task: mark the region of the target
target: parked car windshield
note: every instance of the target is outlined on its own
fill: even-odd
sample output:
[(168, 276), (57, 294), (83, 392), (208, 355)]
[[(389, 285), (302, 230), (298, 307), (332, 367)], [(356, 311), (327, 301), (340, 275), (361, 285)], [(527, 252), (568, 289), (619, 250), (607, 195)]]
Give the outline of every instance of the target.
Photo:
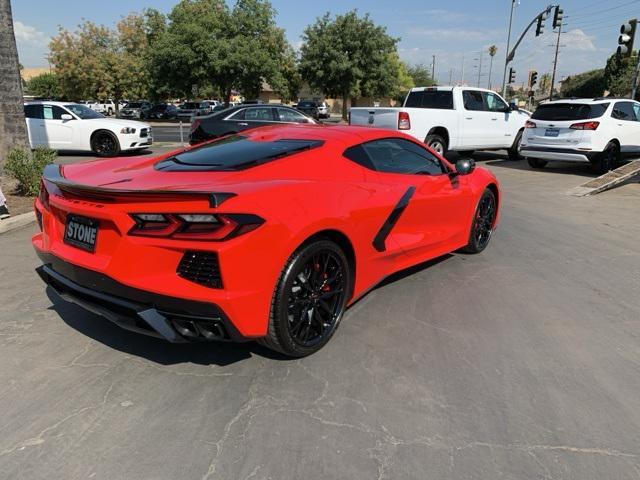
[(130, 102), (132, 103), (127, 103), (125, 106), (125, 108), (142, 108), (143, 106), (144, 105), (140, 102)]
[(200, 104), (195, 102), (186, 102), (180, 107), (183, 109), (198, 109)]
[(234, 135), (170, 157), (157, 163), (155, 169), (163, 171), (233, 171), (245, 169), (322, 145), (323, 141), (319, 140), (299, 139), (284, 139), (273, 141), (255, 141), (239, 135)]
[(150, 110), (155, 112), (162, 111), (163, 111), (169, 108), (169, 105), (165, 104), (160, 104), (156, 105)]
[(564, 121), (581, 120), (601, 117), (607, 109), (609, 103), (591, 104), (567, 103), (555, 103), (551, 104), (543, 104), (539, 106), (530, 118), (540, 120), (547, 120)]
[(95, 111), (89, 108), (84, 105), (78, 104), (68, 104), (63, 106), (81, 119), (87, 119), (106, 118), (102, 114)]

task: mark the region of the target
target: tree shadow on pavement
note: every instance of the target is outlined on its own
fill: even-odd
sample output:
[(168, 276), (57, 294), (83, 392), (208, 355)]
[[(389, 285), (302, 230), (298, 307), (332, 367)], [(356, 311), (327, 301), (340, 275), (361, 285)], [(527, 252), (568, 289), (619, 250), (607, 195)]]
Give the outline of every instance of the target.
[(63, 300), (49, 288), (46, 289), (47, 295), (52, 303), (50, 309), (56, 311), (63, 321), (69, 326), (84, 335), (113, 349), (131, 355), (138, 356), (159, 364), (168, 365), (187, 363), (224, 366), (248, 359), (255, 355), (276, 360), (290, 360), (289, 358), (268, 349), (254, 342), (240, 343), (212, 342), (199, 342), (179, 344), (170, 343), (164, 340), (129, 331), (121, 328), (104, 318), (87, 311), (76, 305)]

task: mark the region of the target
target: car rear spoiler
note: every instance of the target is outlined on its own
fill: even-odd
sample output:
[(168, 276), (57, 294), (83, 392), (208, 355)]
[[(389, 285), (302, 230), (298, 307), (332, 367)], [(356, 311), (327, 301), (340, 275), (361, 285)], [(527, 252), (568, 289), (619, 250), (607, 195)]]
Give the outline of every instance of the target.
[(131, 179), (125, 179), (100, 186), (94, 186), (78, 183), (63, 177), (61, 165), (51, 164), (45, 167), (43, 173), (43, 181), (47, 184), (55, 185), (59, 190), (77, 196), (83, 196), (111, 202), (117, 199), (114, 197), (139, 197), (140, 199), (159, 196), (168, 197), (166, 196), (183, 198), (186, 196), (207, 199), (211, 208), (215, 208), (221, 205), (225, 201), (237, 195), (231, 192), (213, 192), (181, 190), (167, 190), (149, 189), (145, 190), (135, 189), (122, 189), (110, 188), (105, 185), (112, 185), (131, 181)]

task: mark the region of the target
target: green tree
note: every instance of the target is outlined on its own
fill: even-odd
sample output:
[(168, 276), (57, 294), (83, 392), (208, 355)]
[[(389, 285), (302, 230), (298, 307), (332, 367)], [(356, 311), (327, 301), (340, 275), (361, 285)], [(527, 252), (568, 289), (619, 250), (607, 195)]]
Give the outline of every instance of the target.
[(55, 68), (61, 96), (74, 101), (84, 98), (101, 99), (145, 98), (149, 93), (150, 77), (146, 59), (148, 55), (149, 45), (144, 15), (132, 14), (119, 21), (115, 30), (86, 21), (73, 33), (62, 28), (50, 43), (51, 61)]
[(592, 98), (597, 97), (602, 95), (606, 86), (604, 69), (598, 69), (568, 77), (563, 81), (560, 92), (562, 97)]
[(292, 56), (292, 49), (285, 39), (284, 31), (276, 26), (274, 9), (267, 0), (238, 0), (231, 9), (224, 0), (181, 0), (169, 14), (165, 32), (159, 37), (151, 55), (153, 76), (164, 81), (164, 90), (180, 96), (189, 96), (194, 92), (200, 92), (206, 89), (220, 90), (228, 103), (232, 89), (239, 89), (246, 97), (257, 97), (265, 81), (278, 90), (287, 91), (291, 87), (285, 74), (294, 70), (295, 60)]
[(604, 72), (604, 79), (605, 87), (612, 95), (619, 96), (628, 96), (631, 92), (632, 87), (631, 85), (637, 61), (637, 52), (633, 52), (632, 57), (621, 57), (615, 54), (609, 57)]
[(389, 36), (384, 27), (375, 25), (368, 15), (360, 18), (355, 10), (331, 19), (329, 12), (304, 30), (301, 52), (300, 67), (302, 78), (313, 88), (321, 91), (328, 96), (342, 98), (342, 115), (345, 120), (347, 116), (347, 101), (350, 97), (365, 96), (384, 96), (392, 94), (398, 83), (398, 72), (392, 54), (396, 53), (396, 39)]
[(412, 79), (415, 86), (422, 87), (431, 86), (436, 84), (435, 80), (431, 77), (431, 73), (429, 68), (425, 65), (421, 63), (407, 67), (407, 71), (409, 75)]
[(492, 72), (493, 62), (494, 58), (497, 53), (498, 49), (496, 45), (492, 45), (488, 48), (488, 52), (490, 56), (490, 65), (488, 77), (488, 89), (491, 89)]
[(52, 98), (57, 98), (60, 96), (60, 92), (57, 77), (55, 73), (43, 73), (32, 78), (26, 82), (26, 92), (30, 95), (37, 97)]

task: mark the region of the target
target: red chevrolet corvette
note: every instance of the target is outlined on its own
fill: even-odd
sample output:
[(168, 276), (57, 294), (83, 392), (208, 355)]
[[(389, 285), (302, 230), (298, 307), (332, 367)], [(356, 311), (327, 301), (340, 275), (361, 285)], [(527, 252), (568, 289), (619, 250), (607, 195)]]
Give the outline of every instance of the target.
[(410, 136), (386, 130), (353, 127), (301, 126), (264, 127), (153, 158), (121, 158), (46, 168), (35, 208), (42, 231), (33, 237), (33, 245), (44, 264), (37, 269), (43, 280), (64, 299), (99, 314), (125, 328), (176, 342), (204, 340), (256, 340), (289, 356), (306, 356), (325, 346), (336, 330), (347, 306), (392, 273), (458, 249), (476, 254), (486, 247), (497, 224), (500, 195), (496, 177), (465, 159), (453, 166)]

